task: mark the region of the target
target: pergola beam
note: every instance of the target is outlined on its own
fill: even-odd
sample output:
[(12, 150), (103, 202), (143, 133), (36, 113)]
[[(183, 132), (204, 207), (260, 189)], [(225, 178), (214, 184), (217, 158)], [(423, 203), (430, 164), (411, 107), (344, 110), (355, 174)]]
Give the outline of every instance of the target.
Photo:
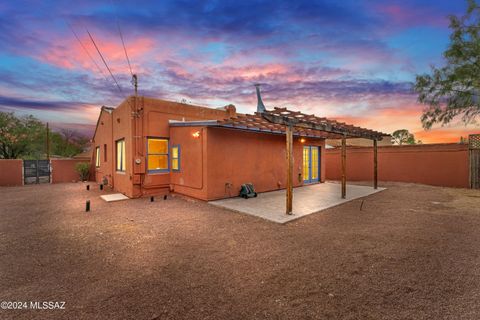
[(272, 123), (288, 126), (292, 126), (307, 129), (322, 131), (335, 134), (344, 135), (355, 137), (364, 138), (373, 140), (377, 139), (381, 139), (383, 135), (382, 133), (376, 133), (370, 130), (366, 131), (361, 131), (357, 130), (352, 127), (345, 127), (334, 125), (328, 122), (322, 123), (315, 122), (311, 121), (306, 121), (302, 119), (280, 115), (274, 114), (267, 112), (261, 113), (263, 118)]

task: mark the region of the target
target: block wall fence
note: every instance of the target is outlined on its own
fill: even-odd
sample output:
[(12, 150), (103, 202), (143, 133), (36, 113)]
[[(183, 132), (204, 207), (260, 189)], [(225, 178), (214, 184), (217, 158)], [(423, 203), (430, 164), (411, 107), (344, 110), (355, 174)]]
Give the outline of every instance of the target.
[[(80, 162), (89, 162), (75, 159), (50, 159), (51, 169), (51, 183), (75, 182), (79, 181), (79, 176), (75, 169), (75, 165)], [(23, 160), (19, 159), (0, 159), (0, 186), (23, 186)]]
[[(468, 144), (426, 144), (424, 145), (390, 146), (378, 147), (378, 180), (383, 181), (416, 183), (436, 186), (469, 188), (469, 171)], [(373, 147), (348, 147), (347, 151), (346, 170), (347, 181), (373, 181)], [(341, 152), (340, 148), (325, 150), (326, 180), (341, 180)]]
[[(378, 147), (378, 181), (384, 181), (418, 183), (437, 186), (469, 188), (469, 154), (468, 145), (462, 144), (434, 144), (430, 145), (400, 146), (392, 146)], [(368, 147), (355, 148), (350, 146), (347, 150), (347, 181), (373, 181), (373, 149)], [(51, 183), (73, 182), (80, 181), (75, 169), (75, 163), (87, 161), (72, 159), (51, 159)], [(0, 186), (23, 186), (23, 160), (12, 160), (0, 159)], [(341, 153), (339, 149), (326, 149), (322, 160), (325, 162), (325, 175), (327, 180), (341, 180)]]

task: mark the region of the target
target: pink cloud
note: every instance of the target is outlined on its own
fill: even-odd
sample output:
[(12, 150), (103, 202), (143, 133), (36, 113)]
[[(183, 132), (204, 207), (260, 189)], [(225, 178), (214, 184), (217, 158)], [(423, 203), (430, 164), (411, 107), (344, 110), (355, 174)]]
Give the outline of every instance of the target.
[[(80, 44), (76, 39), (64, 39), (55, 41), (63, 44), (49, 47), (38, 54), (37, 58), (42, 61), (47, 62), (61, 68), (68, 69), (80, 68), (86, 69), (98, 75), (99, 71)], [(102, 54), (106, 60), (113, 72), (124, 73), (129, 73), (124, 51), (123, 47), (119, 39), (111, 40), (104, 36), (99, 36), (94, 39)], [(154, 42), (149, 38), (137, 38), (129, 42), (127, 48), (128, 54), (133, 67), (138, 68), (147, 55), (154, 48)], [(80, 40), (101, 69), (107, 72), (93, 44), (88, 36), (82, 36)]]
[(432, 14), (432, 7), (424, 8), (419, 6), (415, 7), (411, 7), (405, 4), (400, 5), (383, 3), (379, 5), (376, 5), (374, 9), (383, 15), (385, 15), (390, 24), (397, 25), (401, 27), (411, 27), (417, 25), (429, 25), (439, 27), (446, 27), (448, 24), (448, 20), (442, 15), (436, 14)]

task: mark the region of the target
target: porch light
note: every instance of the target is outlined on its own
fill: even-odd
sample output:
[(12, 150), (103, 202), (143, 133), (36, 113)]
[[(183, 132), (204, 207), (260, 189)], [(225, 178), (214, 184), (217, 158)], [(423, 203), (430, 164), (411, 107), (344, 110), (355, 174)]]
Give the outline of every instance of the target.
[(300, 141), (301, 143), (305, 143), (306, 139), (304, 138), (300, 138)]
[(191, 135), (195, 138), (199, 138), (200, 136), (200, 131), (197, 131), (195, 132)]

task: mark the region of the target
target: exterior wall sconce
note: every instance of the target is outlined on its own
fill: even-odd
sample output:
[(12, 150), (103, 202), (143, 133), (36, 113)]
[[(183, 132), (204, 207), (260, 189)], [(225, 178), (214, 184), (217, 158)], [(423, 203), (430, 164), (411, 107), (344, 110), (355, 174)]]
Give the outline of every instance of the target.
[(300, 138), (300, 141), (301, 143), (305, 143), (306, 139), (304, 138)]
[(192, 133), (193, 138), (199, 138), (200, 136), (200, 131), (195, 131), (197, 132)]

